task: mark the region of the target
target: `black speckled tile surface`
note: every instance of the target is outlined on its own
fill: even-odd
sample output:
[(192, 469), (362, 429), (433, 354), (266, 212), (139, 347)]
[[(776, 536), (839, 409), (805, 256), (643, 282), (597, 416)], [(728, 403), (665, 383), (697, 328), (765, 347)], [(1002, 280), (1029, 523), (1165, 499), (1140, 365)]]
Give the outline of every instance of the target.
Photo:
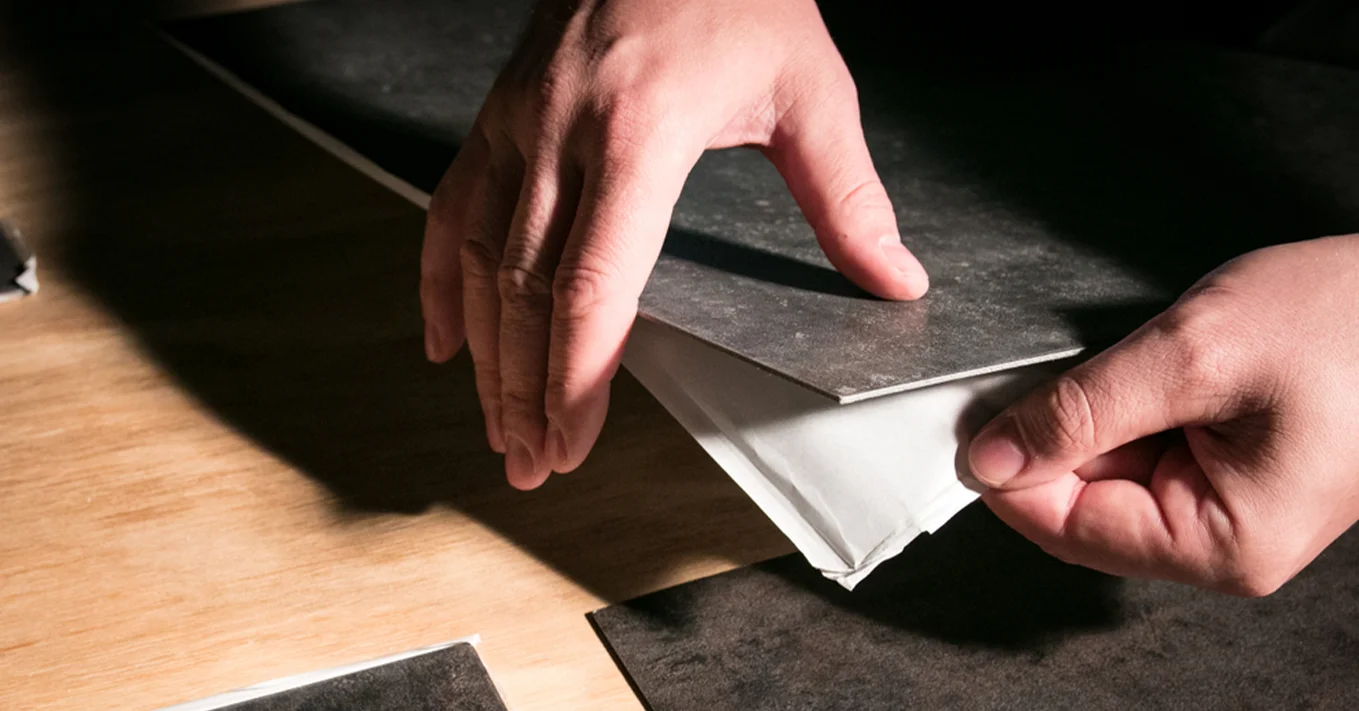
[(229, 711), (503, 711), (505, 707), (473, 647), (469, 644), (461, 643), (436, 651), (225, 707)]
[[(1174, 44), (1126, 44), (1121, 37), (1042, 28), (1047, 20), (978, 35), (955, 21), (956, 40), (933, 38), (931, 23), (892, 10), (930, 3), (827, 3), (830, 26), (859, 83), (867, 140), (896, 208), (904, 240), (932, 273), (932, 292), (918, 304), (887, 303), (867, 297), (830, 269), (777, 173), (753, 150), (711, 152), (694, 170), (676, 212), (665, 249), (641, 301), (641, 313), (843, 402), (885, 394), (1104, 344), (1124, 334), (1212, 267), (1255, 246), (1354, 230), (1359, 215), (1359, 73), (1338, 68)], [(453, 156), (526, 18), (528, 0), (331, 0), (200, 20), (171, 27), (173, 35), (417, 187), (430, 189)], [(1000, 46), (978, 59), (971, 48)]]
[(1121, 580), (1055, 561), (1005, 527), (983, 507), (975, 504), (934, 535), (919, 539), (851, 593), (822, 578), (795, 555), (678, 586), (595, 612), (590, 619), (650, 711), (883, 711), (899, 709), (1359, 709), (1359, 531), (1346, 534), (1297, 578), (1271, 597), (1255, 600), (1228, 597), (1169, 583)]

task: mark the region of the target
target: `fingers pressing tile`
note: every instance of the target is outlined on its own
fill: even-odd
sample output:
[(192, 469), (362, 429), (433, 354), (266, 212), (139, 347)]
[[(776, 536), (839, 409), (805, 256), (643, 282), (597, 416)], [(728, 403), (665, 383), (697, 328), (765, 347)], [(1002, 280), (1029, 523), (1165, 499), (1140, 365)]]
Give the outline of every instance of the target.
[(890, 264), (901, 274), (906, 292), (910, 294), (910, 298), (919, 298), (927, 292), (929, 287), (929, 280), (927, 272), (917, 258), (906, 248), (897, 235), (893, 234), (882, 237), (879, 242), (885, 259)]

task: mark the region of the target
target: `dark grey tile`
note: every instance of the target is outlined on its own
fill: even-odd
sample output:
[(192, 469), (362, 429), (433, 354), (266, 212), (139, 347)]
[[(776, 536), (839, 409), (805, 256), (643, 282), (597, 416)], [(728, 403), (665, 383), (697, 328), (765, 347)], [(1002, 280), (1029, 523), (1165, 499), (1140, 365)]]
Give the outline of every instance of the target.
[(227, 707), (231, 711), (437, 711), (504, 711), (505, 707), (473, 647), (464, 643), (432, 652)]
[(1027, 543), (978, 504), (884, 565), (852, 593), (822, 578), (795, 555), (657, 592), (592, 614), (591, 621), (651, 711), (801, 711), (918, 709), (1359, 709), (1359, 532), (1349, 532), (1275, 596), (1257, 600), (1233, 598), (1168, 583), (1125, 581), (1061, 563)]

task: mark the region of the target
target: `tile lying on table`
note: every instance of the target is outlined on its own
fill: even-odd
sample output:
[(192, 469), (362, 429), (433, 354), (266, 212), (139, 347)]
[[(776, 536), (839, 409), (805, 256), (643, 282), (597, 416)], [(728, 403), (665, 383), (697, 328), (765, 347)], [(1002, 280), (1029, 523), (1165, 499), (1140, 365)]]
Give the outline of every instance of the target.
[(1122, 580), (1058, 562), (1017, 536), (978, 503), (880, 568), (852, 594), (823, 579), (791, 556), (667, 589), (594, 612), (590, 620), (650, 711), (789, 711), (967, 708), (972, 709), (1078, 709), (1101, 708), (1186, 709), (1357, 708), (1359, 699), (1359, 530), (1347, 533), (1293, 581), (1272, 596), (1257, 600), (1235, 598), (1168, 583)]
[[(907, 242), (932, 273), (932, 293), (918, 304), (888, 303), (868, 298), (830, 269), (777, 173), (756, 152), (736, 150), (708, 154), (697, 166), (677, 207), (666, 247), (641, 300), (641, 314), (839, 401), (848, 402), (1063, 356), (1115, 339), (1209, 268), (1253, 246), (1320, 235), (1359, 221), (1359, 82), (1346, 70), (1200, 48), (1157, 46), (1108, 51), (1096, 60), (973, 71), (951, 67), (950, 58), (906, 56), (894, 64), (854, 43), (865, 29), (843, 20), (832, 26), (859, 84), (866, 133)], [(299, 4), (178, 24), (169, 30), (177, 38), (407, 181), (428, 192), (451, 158), (527, 17), (529, 0), (341, 0)]]
[(370, 711), (504, 711), (504, 706), (471, 642), (455, 642), (344, 667), (299, 675), (265, 683), (202, 700), (169, 707), (161, 711), (348, 711), (355, 708)]

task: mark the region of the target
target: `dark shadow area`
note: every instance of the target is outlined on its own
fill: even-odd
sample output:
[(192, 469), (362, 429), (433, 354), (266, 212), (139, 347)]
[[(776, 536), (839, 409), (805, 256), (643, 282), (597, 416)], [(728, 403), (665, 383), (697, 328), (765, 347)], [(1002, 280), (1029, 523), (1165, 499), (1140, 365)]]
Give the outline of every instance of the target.
[[(967, 508), (935, 534), (925, 534), (850, 591), (821, 575), (798, 553), (756, 565), (750, 574), (761, 579), (721, 588), (730, 599), (705, 600), (667, 591), (619, 605), (658, 629), (683, 629), (714, 624), (695, 610), (700, 603), (744, 601), (758, 585), (758, 597), (805, 617), (796, 621), (786, 620), (764, 633), (820, 637), (833, 646), (837, 638), (854, 639), (890, 629), (891, 634), (932, 640), (961, 648), (993, 649), (1007, 653), (1038, 652), (1074, 633), (1114, 630), (1122, 618), (1121, 580), (1053, 558), (1002, 523), (979, 502)], [(734, 624), (728, 633), (748, 636), (752, 631)]]
[(672, 227), (668, 233), (663, 248), (664, 254), (680, 259), (764, 282), (820, 294), (852, 298), (871, 299), (875, 298), (855, 285), (834, 269), (820, 266), (718, 237), (680, 228)]
[(1348, 708), (1359, 696), (1354, 680), (1359, 652), (1354, 600), (1359, 580), (1359, 535), (1345, 535), (1280, 592), (1263, 600), (1243, 600), (1168, 583), (1116, 579), (1055, 561), (1009, 530), (978, 503), (880, 568), (852, 594), (817, 576), (800, 557), (790, 556), (668, 589), (593, 613), (590, 620), (649, 709), (660, 711), (735, 707), (757, 711), (796, 708), (867, 710), (913, 708), (1091, 708), (1222, 709), (1292, 707)]
[(1010, 652), (1037, 652), (1072, 634), (1113, 630), (1120, 624), (1122, 612), (1121, 579), (1056, 560), (1004, 524), (979, 502), (966, 509), (933, 535), (926, 534), (907, 547), (902, 554), (886, 562), (851, 592), (821, 576), (796, 555), (763, 565), (763, 569), (874, 626), (883, 625), (961, 647), (993, 648)]
[(1247, 50), (1296, 3), (1141, 3), (1127, 15), (1040, 4), (997, 10), (973, 2), (930, 8), (918, 3), (860, 2), (826, 4), (827, 21), (856, 76), (868, 126), (895, 124), (929, 149), (946, 177), (978, 188), (987, 198), (1041, 222), (1054, 237), (1108, 257), (1173, 294), (1228, 259), (1258, 247), (1350, 231), (1359, 227), (1359, 205), (1353, 179), (1359, 142), (1359, 83), (1349, 71), (1211, 49), (1206, 42)]
[[(370, 514), (417, 514), (436, 506), (458, 510), (604, 599), (624, 599), (653, 588), (676, 567), (692, 560), (748, 560), (788, 550), (778, 533), (634, 380), (624, 375), (614, 383), (615, 410), (591, 460), (572, 476), (555, 477), (540, 492), (516, 493), (504, 482), (503, 461), (488, 448), (467, 358), (439, 368), (424, 361), (417, 284), (424, 213), (342, 165), (212, 80), (145, 28), (124, 19), (89, 24), (11, 9), (6, 25), (15, 39), (3, 49), (21, 57), (47, 112), (61, 122), (63, 142), (49, 159), (61, 175), (66, 231), (41, 258), (44, 269), (63, 273), (110, 311), (157, 364), (216, 417), (333, 493), (340, 525), (361, 525)], [(453, 142), (392, 139), (396, 154), (423, 145), (443, 162)], [(386, 124), (392, 137), (405, 135), (398, 121)], [(315, 101), (343, 103), (344, 97), (316, 95)]]
[[(286, 109), (349, 146), (378, 165), (426, 193), (432, 193), (457, 152), (462, 135), (444, 131), (387, 106), (373, 105), (329, 89), (331, 84), (309, 67), (301, 57), (293, 55), (297, 48), (289, 26), (263, 23), (251, 24), (248, 38), (231, 37), (243, 41), (240, 46), (222, 45), (195, 32), (195, 28), (211, 26), (198, 20), (188, 20), (168, 25), (176, 37), (189, 42), (191, 47), (213, 47), (213, 58), (233, 57), (238, 50), (247, 49), (250, 63), (230, 62), (230, 68), (244, 67), (240, 78), (267, 97), (287, 97)], [(346, 67), (342, 57), (337, 57), (332, 70), (343, 73), (366, 72), (363, 87), (368, 96), (391, 95), (390, 75), (382, 75), (379, 67)], [(394, 36), (389, 32), (378, 35), (387, 38)], [(400, 68), (389, 70), (399, 77)], [(311, 39), (323, 43), (324, 37)]]

